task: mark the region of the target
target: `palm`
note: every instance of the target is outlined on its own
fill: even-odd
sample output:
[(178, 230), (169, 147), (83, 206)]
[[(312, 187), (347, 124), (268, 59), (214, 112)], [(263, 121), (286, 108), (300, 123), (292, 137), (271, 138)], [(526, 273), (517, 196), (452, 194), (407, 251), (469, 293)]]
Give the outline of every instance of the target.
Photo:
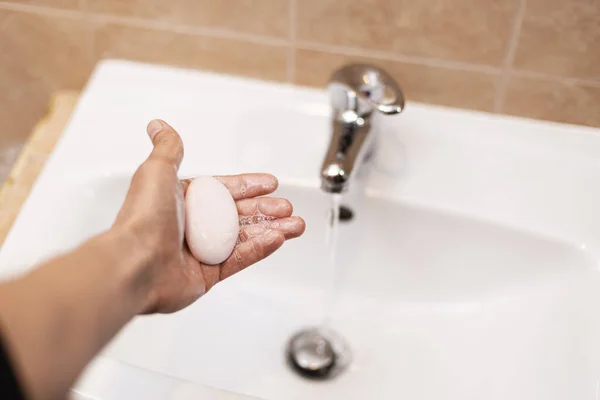
[[(183, 268), (172, 271), (179, 275), (179, 279), (170, 280), (171, 284), (164, 288), (168, 292), (178, 291), (179, 296), (171, 296), (172, 293), (164, 293), (163, 298), (179, 298), (175, 304), (163, 304), (162, 312), (175, 311), (190, 304), (216, 284), (268, 256), (278, 249), (287, 240), (300, 236), (303, 232), (305, 227), (304, 222), (301, 218), (292, 216), (293, 209), (291, 203), (285, 199), (266, 197), (257, 197), (270, 194), (275, 191), (277, 185), (272, 176), (264, 174), (249, 174), (245, 175), (222, 177), (218, 178), (229, 190), (235, 200), (240, 218), (240, 231), (238, 243), (229, 258), (219, 265), (208, 265), (201, 263), (193, 257), (185, 242), (183, 248)], [(185, 192), (189, 184), (189, 180), (185, 180), (181, 183)], [(178, 285), (173, 285), (174, 281), (179, 281)]]

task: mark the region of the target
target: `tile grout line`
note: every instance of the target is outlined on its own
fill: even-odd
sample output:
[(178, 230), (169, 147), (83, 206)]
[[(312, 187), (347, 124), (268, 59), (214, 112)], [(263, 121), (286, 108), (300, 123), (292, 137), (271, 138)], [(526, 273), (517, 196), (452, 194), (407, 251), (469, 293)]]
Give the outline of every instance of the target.
[(118, 16), (100, 13), (91, 13), (92, 21), (98, 23), (113, 23), (126, 26), (142, 28), (158, 31), (162, 31), (167, 30), (171, 32), (217, 38), (230, 39), (250, 43), (274, 46), (282, 47), (289, 44), (289, 39), (266, 36), (241, 32), (230, 31), (224, 29), (194, 26), (186, 25), (174, 24), (168, 21), (162, 21), (131, 17)]
[(490, 74), (498, 74), (502, 72), (502, 68), (478, 64), (471, 64), (458, 61), (454, 61), (432, 58), (389, 53), (383, 51), (373, 50), (342, 46), (336, 46), (305, 41), (296, 41), (296, 47), (300, 49), (340, 54), (350, 56), (368, 58), (386, 61), (393, 61), (444, 68), (449, 69), (465, 71), (478, 72)]
[(296, 49), (297, 27), (297, 0), (289, 0), (289, 11), (288, 15), (289, 31), (289, 35), (287, 67), (287, 81), (292, 84), (294, 83), (296, 74)]
[(526, 0), (520, 0), (510, 37), (508, 49), (503, 64), (502, 75), (498, 83), (499, 86), (494, 100), (493, 111), (497, 113), (502, 113), (508, 84), (515, 59), (522, 26), (524, 19), (526, 7)]
[(600, 88), (600, 80), (590, 79), (586, 79), (570, 77), (551, 75), (532, 71), (522, 70), (518, 70), (509, 68), (508, 72), (509, 76), (519, 77), (542, 80), (552, 81), (561, 83), (566, 84), (570, 84), (592, 86)]
[(42, 6), (24, 4), (14, 3), (9, 3), (0, 1), (0, 9), (12, 11), (16, 11), (40, 15), (54, 16), (74, 19), (78, 18), (82, 18), (85, 14), (79, 9), (65, 9)]

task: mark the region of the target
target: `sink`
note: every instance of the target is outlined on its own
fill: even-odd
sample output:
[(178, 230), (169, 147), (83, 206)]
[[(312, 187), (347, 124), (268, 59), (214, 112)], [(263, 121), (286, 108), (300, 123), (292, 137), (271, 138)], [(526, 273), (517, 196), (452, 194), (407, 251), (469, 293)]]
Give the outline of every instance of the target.
[[(263, 399), (516, 399), (597, 399), (600, 383), (600, 277), (598, 267), (600, 236), (600, 134), (595, 129), (537, 122), (409, 103), (404, 115), (384, 123), (377, 157), (361, 174), (342, 203), (353, 210), (355, 218), (340, 225), (339, 252), (339, 289), (333, 305), (332, 327), (346, 339), (354, 357), (348, 369), (331, 381), (317, 382), (298, 377), (285, 363), (284, 350), (287, 341), (294, 332), (319, 323), (334, 280), (325, 243), (327, 214), (332, 200), (319, 190), (318, 170), (328, 138), (327, 100), (324, 92), (210, 74), (115, 61), (100, 65), (61, 141), (0, 252), (0, 276), (18, 275), (43, 259), (67, 249), (110, 226), (124, 198), (132, 172), (150, 149), (143, 134), (144, 122), (158, 112), (180, 130), (187, 148), (181, 175), (267, 170), (277, 173), (282, 184), (275, 195), (289, 198), (308, 224), (305, 237), (288, 243), (276, 255), (214, 287), (203, 299), (178, 314), (137, 317), (107, 347), (80, 384), (78, 393), (100, 398), (121, 398), (111, 380), (93, 368), (103, 361), (147, 372), (149, 381), (156, 377)], [(97, 119), (118, 121), (119, 133), (105, 133)], [(224, 107), (233, 92), (240, 100), (239, 110), (227, 113)], [(147, 88), (146, 82), (156, 82), (157, 88)], [(216, 137), (202, 132), (222, 132)]]
[[(600, 304), (599, 281), (595, 259), (582, 249), (554, 239), (447, 212), (438, 211), (374, 195), (351, 199), (344, 203), (355, 211), (353, 220), (341, 224), (339, 242), (340, 288), (331, 325), (349, 341), (354, 357), (351, 369), (331, 383), (313, 383), (297, 376), (284, 365), (283, 349), (292, 332), (321, 322), (324, 302), (333, 279), (325, 239), (325, 225), (330, 199), (318, 189), (284, 184), (275, 195), (289, 198), (310, 227), (305, 238), (288, 243), (283, 251), (221, 284), (199, 302), (175, 315), (138, 317), (107, 348), (102, 356), (170, 377), (267, 399), (341, 398), (347, 399), (412, 397), (415, 392), (424, 398), (444, 398), (448, 392), (459, 398), (475, 398), (491, 387), (504, 398), (533, 398), (572, 394), (577, 387), (582, 395), (600, 365), (589, 353), (600, 333), (600, 318), (593, 303)], [(44, 225), (74, 238), (86, 238), (109, 228), (125, 196), (129, 182), (128, 176), (109, 176), (59, 187), (45, 201), (56, 217)], [(55, 235), (44, 244), (50, 249), (59, 247), (64, 241)], [(577, 360), (582, 365), (573, 371)]]

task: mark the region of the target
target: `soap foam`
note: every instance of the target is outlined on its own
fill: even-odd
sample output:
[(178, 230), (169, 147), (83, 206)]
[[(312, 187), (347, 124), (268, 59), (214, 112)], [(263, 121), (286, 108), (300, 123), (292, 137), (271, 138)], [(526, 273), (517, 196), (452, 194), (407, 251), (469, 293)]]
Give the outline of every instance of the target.
[[(267, 229), (267, 233), (270, 228), (275, 229), (279, 228), (279, 222), (273, 222), (279, 219), (272, 216), (267, 216), (262, 213), (257, 209), (252, 216), (239, 216), (239, 224), (240, 226), (238, 239), (237, 244), (241, 244), (241, 236), (246, 226), (257, 225), (263, 228)], [(248, 239), (250, 239), (254, 236), (248, 234)], [(265, 232), (261, 233), (264, 234)]]
[(258, 209), (252, 216), (239, 216), (239, 222), (240, 226), (259, 225), (266, 228), (269, 227), (271, 222), (278, 219), (275, 217), (263, 215)]

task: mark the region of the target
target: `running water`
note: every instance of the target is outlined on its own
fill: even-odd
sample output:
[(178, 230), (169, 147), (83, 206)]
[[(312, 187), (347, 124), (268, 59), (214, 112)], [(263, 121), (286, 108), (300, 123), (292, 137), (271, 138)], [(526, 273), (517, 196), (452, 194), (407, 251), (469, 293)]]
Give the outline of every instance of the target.
[(339, 233), (339, 223), (341, 196), (340, 194), (333, 194), (331, 197), (331, 208), (328, 214), (326, 223), (327, 225), (325, 242), (329, 249), (329, 266), (331, 286), (326, 291), (324, 298), (324, 314), (322, 324), (323, 328), (330, 328), (331, 319), (334, 312), (336, 300), (338, 296), (340, 275), (341, 275), (337, 264), (337, 248)]
[(331, 198), (331, 208), (326, 220), (326, 244), (329, 248), (329, 260), (330, 286), (325, 288), (323, 309), (324, 313), (321, 325), (300, 331), (293, 336), (288, 343), (287, 352), (288, 361), (294, 370), (303, 376), (316, 379), (326, 379), (334, 377), (346, 368), (351, 363), (352, 355), (350, 349), (344, 339), (331, 328), (331, 324), (340, 287), (341, 272), (336, 260), (338, 240), (341, 194), (333, 194)]

